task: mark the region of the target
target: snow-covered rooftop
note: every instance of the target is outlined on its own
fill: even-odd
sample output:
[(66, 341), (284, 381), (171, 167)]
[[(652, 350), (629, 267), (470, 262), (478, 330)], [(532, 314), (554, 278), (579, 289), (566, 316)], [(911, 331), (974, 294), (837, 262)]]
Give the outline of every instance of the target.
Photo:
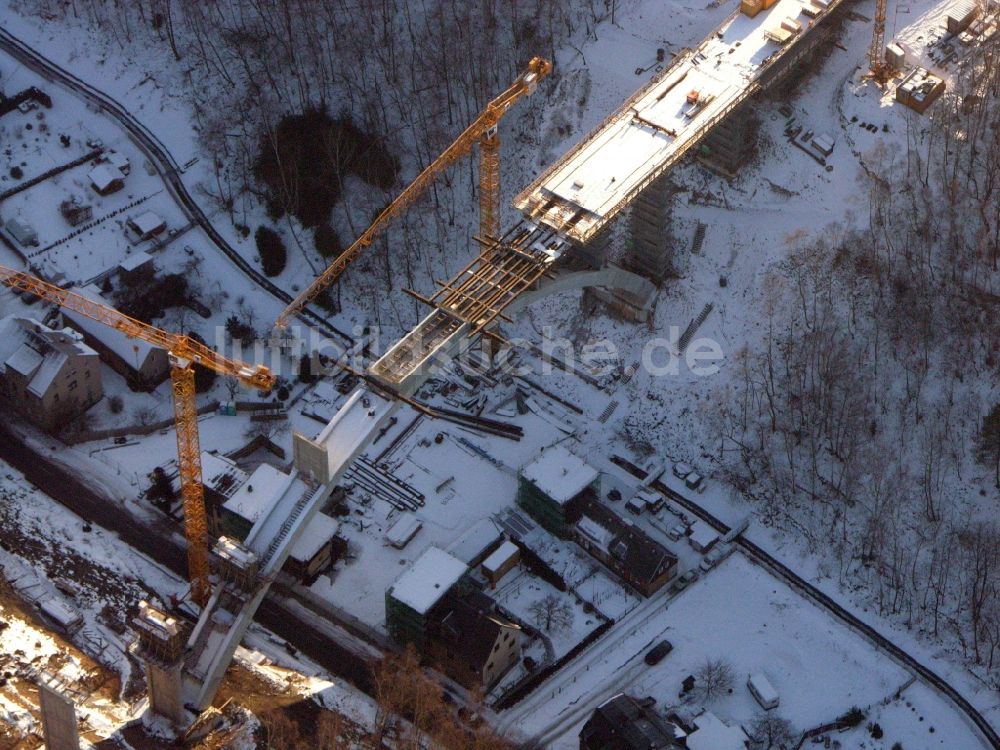
[(467, 571), (467, 565), (442, 549), (431, 546), (396, 580), (391, 590), (392, 597), (420, 614), (426, 614), (437, 602)]
[(230, 498), (223, 504), (224, 508), (253, 523), (259, 520), (266, 512), (288, 489), (295, 480), (293, 475), (287, 474), (268, 464), (261, 464), (250, 476), (246, 483)]
[(717, 716), (709, 711), (707, 711), (695, 719), (697, 730), (687, 735), (686, 741), (689, 750), (745, 750), (746, 746), (747, 734), (738, 726), (730, 726), (721, 721)]
[(88, 177), (96, 189), (100, 191), (107, 190), (115, 180), (123, 180), (124, 176), (120, 170), (109, 164), (104, 163), (97, 166), (89, 172)]
[(514, 556), (519, 553), (519, 548), (513, 543), (509, 541), (504, 541), (496, 550), (487, 557), (482, 564), (483, 568), (487, 571), (492, 572), (496, 572)]
[(565, 503), (574, 498), (597, 478), (599, 472), (562, 445), (555, 445), (543, 451), (541, 455), (522, 470), (521, 476), (532, 483), (543, 493), (557, 502)]
[(494, 544), (501, 536), (501, 530), (492, 519), (487, 518), (476, 522), (452, 544), (448, 548), (448, 553), (467, 564), (471, 564), (473, 560), (481, 556), (487, 548)]
[[(137, 370), (141, 369), (150, 355), (157, 348), (144, 340), (130, 337), (123, 333), (91, 319), (68, 308), (63, 308), (62, 315), (76, 327), (100, 342), (127, 364)], [(94, 285), (75, 288), (75, 292), (96, 302), (107, 305), (109, 301), (103, 298), (98, 287)]]
[(303, 529), (293, 545), (290, 554), (292, 558), (301, 561), (307, 561), (313, 558), (323, 546), (327, 544), (337, 533), (340, 527), (340, 522), (322, 513), (317, 513)]
[(718, 533), (715, 529), (704, 522), (699, 520), (694, 522), (690, 528), (689, 538), (696, 548), (705, 549), (714, 543), (718, 538)]

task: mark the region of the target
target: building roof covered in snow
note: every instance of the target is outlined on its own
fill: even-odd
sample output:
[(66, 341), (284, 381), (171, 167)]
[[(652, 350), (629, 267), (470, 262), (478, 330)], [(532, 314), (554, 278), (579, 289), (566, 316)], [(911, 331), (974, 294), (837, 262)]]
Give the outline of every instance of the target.
[(393, 598), (420, 614), (426, 614), (441, 598), (466, 572), (468, 568), (466, 564), (442, 549), (431, 546), (394, 582), (391, 592)]
[[(91, 336), (112, 352), (130, 367), (141, 370), (148, 357), (158, 348), (143, 340), (131, 337), (120, 331), (93, 320), (65, 307), (62, 311), (63, 317), (72, 322), (73, 326)], [(109, 301), (103, 298), (98, 287), (93, 284), (73, 290), (78, 294), (101, 304), (110, 305)]]
[(94, 187), (99, 191), (106, 191), (117, 181), (121, 181), (125, 178), (121, 171), (114, 166), (106, 163), (102, 163), (95, 167), (88, 173), (88, 177)]
[(500, 546), (483, 561), (482, 565), (484, 569), (492, 573), (498, 571), (514, 557), (520, 553), (520, 549), (513, 543), (509, 541), (504, 541)]
[(687, 736), (687, 749), (692, 750), (746, 750), (747, 734), (738, 726), (731, 726), (726, 724), (710, 711), (706, 711), (694, 720), (697, 729)]
[(558, 503), (564, 504), (568, 502), (593, 483), (599, 474), (596, 470), (562, 445), (554, 445), (544, 450), (540, 456), (522, 469), (521, 476), (532, 483), (547, 496)]
[(294, 559), (304, 562), (311, 560), (337, 533), (340, 527), (340, 522), (322, 513), (316, 513), (310, 521), (304, 527), (295, 541), (291, 549), (290, 556)]
[(501, 538), (501, 531), (496, 522), (491, 519), (487, 518), (478, 521), (468, 529), (454, 542), (447, 548), (450, 554), (468, 565), (474, 565), (479, 560), (483, 559), (489, 549), (495, 545)]
[(45, 395), (64, 366), (72, 356), (97, 356), (95, 351), (83, 343), (81, 335), (71, 329), (55, 330), (31, 318), (10, 316), (0, 321), (0, 356), (5, 368), (18, 373), (30, 381), (27, 387), (30, 392), (41, 398)]
[(164, 220), (157, 214), (151, 211), (145, 211), (129, 219), (129, 223), (133, 226), (138, 233), (144, 237), (155, 233), (162, 230), (165, 225)]
[(224, 503), (223, 508), (253, 523), (260, 519), (270, 508), (285, 493), (296, 478), (268, 464), (261, 464), (250, 476), (248, 480)]

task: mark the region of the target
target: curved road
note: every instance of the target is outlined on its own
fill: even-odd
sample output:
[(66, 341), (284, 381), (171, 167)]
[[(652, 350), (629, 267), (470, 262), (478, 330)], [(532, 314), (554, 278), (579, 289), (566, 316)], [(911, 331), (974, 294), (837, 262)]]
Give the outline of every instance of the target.
[[(39, 53), (4, 29), (0, 28), (0, 49), (40, 76), (68, 89), (117, 121), (156, 168), (171, 194), (184, 211), (188, 219), (199, 226), (222, 253), (250, 279), (285, 305), (293, 301), (293, 297), (260, 273), (237, 252), (218, 231), (198, 204), (188, 192), (181, 178), (182, 173), (166, 146), (147, 128), (114, 99), (85, 82)], [(318, 329), (325, 335), (338, 338), (348, 344), (353, 344), (353, 339), (347, 334), (332, 326), (320, 314), (306, 308), (299, 316), (306, 324)]]
[[(949, 683), (904, 650), (847, 610), (833, 599), (799, 576), (756, 544), (740, 536), (735, 541), (752, 561), (765, 568), (818, 605), (822, 607), (892, 656), (895, 660), (918, 675), (922, 679), (945, 696), (971, 721), (994, 750), (1000, 750), (1000, 735), (984, 716)], [(657, 480), (651, 486), (713, 527), (723, 536), (730, 531), (730, 527), (709, 512)], [(645, 472), (621, 457), (614, 457), (615, 463), (639, 478), (643, 478)]]
[[(16, 469), (41, 491), (85, 520), (97, 524), (118, 535), (122, 541), (175, 573), (183, 580), (187, 575), (187, 559), (185, 550), (171, 539), (166, 539), (112, 502), (96, 493), (74, 474), (28, 448), (16, 434), (0, 423), (0, 459)], [(255, 619), (258, 623), (285, 640), (332, 674), (342, 677), (370, 695), (373, 691), (371, 680), (371, 665), (357, 654), (330, 639), (296, 614), (269, 598), (258, 609)]]

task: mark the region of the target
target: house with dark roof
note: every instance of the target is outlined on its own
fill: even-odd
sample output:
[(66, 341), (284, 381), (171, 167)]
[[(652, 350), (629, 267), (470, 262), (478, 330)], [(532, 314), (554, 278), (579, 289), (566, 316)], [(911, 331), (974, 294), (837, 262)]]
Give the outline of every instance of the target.
[(425, 655), (454, 680), (469, 689), (478, 688), (489, 690), (521, 658), (520, 627), (497, 613), (495, 603), (482, 592), (455, 588), (445, 594), (431, 612), (428, 621)]
[(631, 522), (621, 518), (609, 508), (595, 498), (586, 498), (582, 506), (581, 515), (574, 528), (573, 535), (577, 543), (640, 593), (648, 597), (668, 582), (676, 573), (678, 560), (676, 556)]
[(660, 716), (648, 700), (642, 701), (622, 693), (609, 699), (596, 708), (579, 735), (579, 750), (684, 750), (684, 731)]

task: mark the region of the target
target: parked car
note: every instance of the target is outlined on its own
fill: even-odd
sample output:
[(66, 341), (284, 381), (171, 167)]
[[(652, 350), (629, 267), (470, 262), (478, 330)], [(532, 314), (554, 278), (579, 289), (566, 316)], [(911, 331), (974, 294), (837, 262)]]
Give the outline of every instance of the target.
[(702, 571), (707, 572), (731, 554), (734, 549), (732, 545), (724, 544), (715, 547), (706, 554), (699, 566)]
[(652, 666), (657, 664), (671, 652), (673, 648), (672, 644), (667, 640), (661, 640), (658, 644), (648, 651), (644, 658), (646, 664)]
[(700, 574), (697, 568), (693, 568), (678, 577), (673, 583), (671, 587), (672, 590), (678, 592), (683, 590), (692, 583), (697, 580)]
[(693, 470), (692, 472), (688, 473), (684, 479), (687, 488), (693, 490), (699, 490), (703, 487), (704, 481), (703, 476)]
[(673, 541), (678, 541), (684, 537), (687, 533), (688, 527), (683, 523), (679, 523), (667, 531), (667, 537)]
[(673, 465), (672, 469), (673, 475), (679, 479), (683, 479), (695, 470), (688, 464), (682, 462), (678, 462)]

